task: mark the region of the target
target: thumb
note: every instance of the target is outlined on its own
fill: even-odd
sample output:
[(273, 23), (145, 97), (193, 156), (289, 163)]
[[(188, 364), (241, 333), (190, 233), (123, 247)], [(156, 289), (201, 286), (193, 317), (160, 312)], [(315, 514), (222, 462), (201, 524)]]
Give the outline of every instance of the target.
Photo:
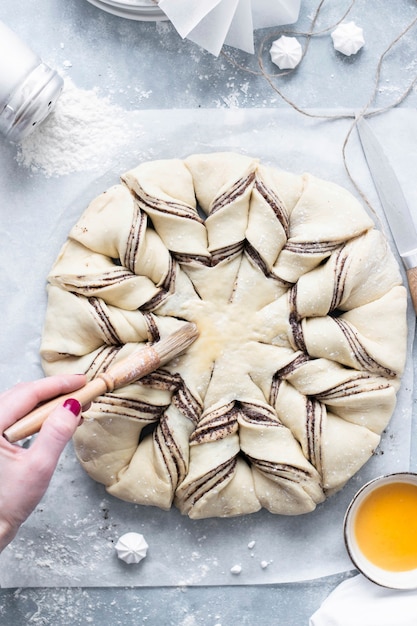
[(67, 398), (64, 403), (54, 409), (44, 423), (34, 443), (28, 450), (32, 457), (32, 461), (40, 460), (40, 466), (44, 467), (47, 471), (53, 472), (62, 452), (76, 430), (80, 422), (81, 408), (79, 401), (74, 398)]

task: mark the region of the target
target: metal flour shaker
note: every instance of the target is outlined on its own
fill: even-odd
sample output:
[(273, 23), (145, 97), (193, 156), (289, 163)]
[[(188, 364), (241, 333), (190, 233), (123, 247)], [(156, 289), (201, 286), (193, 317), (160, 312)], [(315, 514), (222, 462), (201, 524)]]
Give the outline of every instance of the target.
[(63, 80), (56, 72), (43, 62), (13, 31), (0, 20), (0, 132), (10, 141), (17, 142), (24, 138), (39, 124), (44, 120), (52, 109), (63, 88)]

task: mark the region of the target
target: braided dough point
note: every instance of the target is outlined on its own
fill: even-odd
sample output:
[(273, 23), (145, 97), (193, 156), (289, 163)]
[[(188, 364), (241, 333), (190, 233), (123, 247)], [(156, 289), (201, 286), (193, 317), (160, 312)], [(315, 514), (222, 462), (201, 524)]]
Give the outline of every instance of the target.
[(406, 356), (406, 292), (395, 260), (385, 240), (359, 202), (345, 189), (307, 174), (300, 177), (262, 165), (257, 159), (233, 153), (215, 153), (144, 163), (123, 175), (120, 182), (92, 201), (71, 232), (49, 276), (48, 303), (41, 352), (46, 374), (85, 371), (90, 379), (147, 341), (157, 341), (190, 320), (198, 325), (200, 336), (187, 352), (159, 370), (94, 402), (74, 438), (76, 453), (87, 473), (120, 499), (169, 509), (173, 504), (192, 518), (249, 514), (264, 507), (273, 513), (291, 515), (306, 513), (342, 487), (372, 455), (393, 412)]

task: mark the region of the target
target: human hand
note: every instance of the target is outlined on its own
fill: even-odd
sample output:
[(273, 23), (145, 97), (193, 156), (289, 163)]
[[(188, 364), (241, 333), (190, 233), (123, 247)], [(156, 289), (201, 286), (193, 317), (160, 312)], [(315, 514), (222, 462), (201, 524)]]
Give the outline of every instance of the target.
[[(44, 423), (33, 444), (27, 449), (9, 442), (0, 435), (0, 551), (14, 538), (20, 526), (34, 509), (45, 493), (64, 447), (71, 438), (80, 422), (81, 406), (77, 400), (71, 398), (63, 404), (54, 409)], [(86, 379), (85, 375), (69, 375), (67, 376), (52, 376), (36, 381), (18, 384), (0, 395), (0, 432), (3, 433), (9, 426), (28, 413), (39, 403), (57, 396), (70, 393), (85, 385)]]

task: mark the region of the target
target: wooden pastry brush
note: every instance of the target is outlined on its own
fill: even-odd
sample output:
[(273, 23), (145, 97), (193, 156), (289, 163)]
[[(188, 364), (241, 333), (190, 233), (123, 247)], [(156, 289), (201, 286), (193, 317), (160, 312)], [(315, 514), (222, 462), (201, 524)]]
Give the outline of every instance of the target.
[(68, 394), (59, 396), (39, 406), (5, 430), (3, 436), (11, 443), (17, 442), (38, 432), (45, 420), (54, 408), (69, 398), (75, 398), (80, 402), (81, 406), (85, 406), (101, 395), (122, 387), (137, 380), (154, 371), (184, 351), (194, 342), (198, 335), (197, 325), (188, 322), (182, 328), (156, 343), (140, 348), (127, 357), (104, 372), (100, 373), (83, 387)]

